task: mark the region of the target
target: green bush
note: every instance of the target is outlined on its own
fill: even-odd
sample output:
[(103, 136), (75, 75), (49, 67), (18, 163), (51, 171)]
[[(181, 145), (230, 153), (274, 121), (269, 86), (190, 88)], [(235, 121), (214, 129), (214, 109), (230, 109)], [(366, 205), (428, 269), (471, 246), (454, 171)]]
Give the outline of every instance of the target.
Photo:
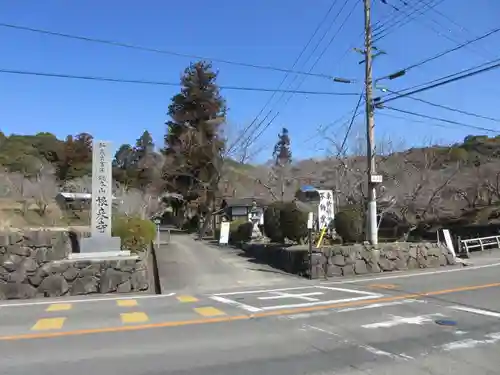
[(281, 210), (284, 205), (280, 202), (274, 202), (265, 209), (264, 214), (264, 234), (273, 242), (278, 243), (282, 243), (284, 240), (284, 235), (281, 226)]
[(119, 217), (114, 219), (112, 225), (112, 235), (121, 238), (121, 248), (124, 250), (129, 250), (134, 253), (140, 252), (148, 249), (148, 248), (156, 236), (156, 226), (152, 221), (134, 217)]
[(338, 235), (342, 238), (343, 242), (348, 243), (358, 242), (362, 239), (363, 233), (363, 216), (361, 211), (357, 208), (348, 208), (342, 210), (335, 215), (334, 224), (335, 222), (335, 229)]
[(288, 238), (289, 240), (294, 241), (298, 243), (303, 243), (303, 241), (307, 236), (308, 232), (307, 225), (308, 213), (300, 210), (293, 202), (283, 203), (280, 213), (280, 221), (281, 231), (284, 237)]
[(241, 242), (247, 242), (251, 240), (253, 229), (253, 223), (249, 222), (245, 222), (245, 223), (239, 225), (236, 232), (237, 238), (236, 236), (236, 241)]
[[(230, 226), (229, 243), (233, 243), (249, 241), (251, 237), (252, 229), (252, 224), (245, 218), (240, 218), (230, 222)], [(248, 234), (248, 226), (250, 229)]]

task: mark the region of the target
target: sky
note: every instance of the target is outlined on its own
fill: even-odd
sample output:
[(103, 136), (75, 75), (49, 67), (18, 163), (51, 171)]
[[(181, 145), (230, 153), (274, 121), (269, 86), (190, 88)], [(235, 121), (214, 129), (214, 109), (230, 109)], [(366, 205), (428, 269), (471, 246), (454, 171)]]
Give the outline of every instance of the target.
[[(290, 69), (316, 28), (335, 0), (255, 0), (250, 2), (225, 0), (177, 2), (161, 0), (126, 1), (110, 0), (0, 0), (0, 22), (119, 42), (184, 54)], [(363, 87), (364, 69), (361, 56), (351, 48), (362, 47), (363, 9), (361, 0), (337, 0), (333, 10), (294, 69), (354, 80), (351, 84), (336, 83), (322, 77), (298, 76), (270, 70), (213, 62), (214, 68), (219, 71), (218, 83), (223, 86), (276, 89), (286, 75), (285, 88), (298, 90), (349, 93), (357, 94), (349, 96), (277, 93), (257, 123), (271, 110), (271, 117), (279, 110), (279, 115), (254, 143), (257, 161), (269, 158), (281, 127), (289, 128), (294, 159), (328, 156), (335, 143), (341, 143), (348, 121)], [(76, 80), (0, 73), (0, 130), (7, 134), (33, 134), (44, 130), (61, 137), (86, 131), (99, 139), (112, 141), (116, 149), (121, 143), (133, 143), (145, 129), (152, 133), (158, 147), (162, 146), (170, 98), (179, 91), (180, 87)], [(160, 81), (178, 83), (183, 70), (195, 59), (104, 45), (0, 27), (0, 69), (21, 70), (49, 73), (107, 77), (121, 79)], [(423, 14), (414, 13), (406, 25), (396, 27), (385, 37), (374, 44), (385, 53), (374, 60), (373, 78), (382, 77), (499, 27), (500, 2), (493, 0), (477, 0), (472, 7), (470, 0), (387, 0), (388, 4), (372, 0), (372, 22), (402, 19), (425, 3), (439, 5)], [(434, 143), (454, 143), (471, 134), (495, 134), (417, 117), (380, 108), (375, 115), (375, 136), (378, 142), (410, 147)], [(500, 118), (499, 96), (500, 69), (418, 94), (419, 98), (489, 117)], [(391, 90), (399, 90), (429, 81), (498, 58), (499, 33), (410, 71), (402, 78), (377, 83)], [(273, 93), (263, 91), (221, 90), (228, 104), (228, 134), (232, 137), (255, 119)], [(392, 107), (500, 131), (500, 123), (473, 117), (435, 107), (402, 97), (391, 103)], [(362, 136), (365, 128), (364, 115), (359, 115), (354, 123), (350, 143)], [(375, 95), (385, 95), (376, 88)], [(344, 6), (337, 19), (334, 15)]]

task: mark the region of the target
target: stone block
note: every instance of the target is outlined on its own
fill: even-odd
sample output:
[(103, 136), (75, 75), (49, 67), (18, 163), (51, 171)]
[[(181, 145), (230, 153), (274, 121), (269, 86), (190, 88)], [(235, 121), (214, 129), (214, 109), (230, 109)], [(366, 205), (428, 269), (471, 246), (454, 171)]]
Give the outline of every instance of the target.
[(79, 270), (72, 266), (70, 266), (67, 270), (63, 272), (63, 276), (68, 282), (72, 282), (73, 281), (77, 278), (79, 274)]
[(337, 266), (341, 266), (341, 267), (346, 265), (346, 262), (344, 256), (340, 254), (339, 254), (332, 256), (332, 263)]
[(76, 279), (72, 284), (70, 288), (70, 295), (85, 295), (98, 292), (98, 278), (91, 276), (87, 276), (80, 278)]
[(100, 293), (105, 293), (116, 292), (118, 285), (119, 285), (127, 280), (131, 277), (130, 274), (118, 271), (112, 268), (107, 268), (103, 273), (101, 277), (100, 284)]
[(365, 262), (363, 259), (359, 259), (358, 261), (357, 259), (354, 265), (354, 270), (356, 274), (367, 274), (368, 272), (368, 270)]
[(55, 275), (50, 275), (43, 279), (41, 283), (37, 289), (37, 292), (42, 294), (47, 297), (56, 297), (65, 295), (69, 291), (69, 286), (67, 282), (62, 275), (57, 275), (53, 274)]
[(0, 283), (0, 299), (27, 299), (36, 297), (37, 292), (36, 288), (28, 284), (8, 283)]

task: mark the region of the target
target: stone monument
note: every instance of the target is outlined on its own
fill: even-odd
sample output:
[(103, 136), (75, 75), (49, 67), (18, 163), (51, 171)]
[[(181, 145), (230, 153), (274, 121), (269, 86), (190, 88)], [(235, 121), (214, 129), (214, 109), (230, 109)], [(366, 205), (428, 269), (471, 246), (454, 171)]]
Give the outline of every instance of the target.
[(129, 256), (130, 252), (121, 250), (121, 241), (119, 237), (111, 237), (113, 195), (112, 197), (112, 151), (110, 142), (93, 140), (92, 165), (91, 226), (91, 236), (86, 238), (82, 238), (80, 243), (81, 253), (77, 254), (72, 254), (72, 258), (81, 258)]
[(263, 225), (264, 224), (264, 220), (263, 209), (259, 207), (257, 207), (257, 204), (254, 200), (248, 216), (249, 217), (249, 221), (253, 224), (251, 238), (254, 239), (260, 239), (264, 236), (263, 235), (259, 227), (259, 225)]

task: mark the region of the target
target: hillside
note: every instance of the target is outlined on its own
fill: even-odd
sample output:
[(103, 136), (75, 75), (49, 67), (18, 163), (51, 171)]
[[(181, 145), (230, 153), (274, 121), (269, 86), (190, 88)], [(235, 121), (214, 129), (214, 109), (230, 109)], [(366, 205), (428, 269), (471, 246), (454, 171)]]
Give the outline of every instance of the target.
[[(391, 211), (410, 222), (448, 217), (472, 216), (469, 221), (483, 222), (495, 219), (496, 213), (485, 214), (481, 207), (493, 206), (500, 201), (500, 137), (468, 136), (460, 143), (447, 147), (437, 145), (425, 148), (414, 148), (378, 157), (377, 162), (377, 172), (383, 175), (384, 181), (379, 190), (378, 199), (382, 210)], [(49, 133), (39, 133), (35, 135), (12, 135), (7, 137), (0, 131), (0, 163), (11, 177), (0, 187), (0, 193), (5, 197), (12, 196), (15, 179), (11, 176), (21, 176), (31, 181), (43, 182), (43, 189), (36, 188), (37, 194), (54, 195), (57, 189), (89, 174), (91, 170), (91, 136), (84, 133), (61, 140)], [(340, 159), (332, 158), (295, 161), (285, 172), (285, 199), (292, 199), (300, 185), (307, 184), (337, 191), (339, 205), (362, 203), (365, 192), (366, 159), (362, 156), (353, 156)], [(143, 151), (154, 145), (148, 132), (144, 132), (134, 146), (122, 145), (116, 155), (113, 165), (114, 178), (123, 185), (149, 191), (152, 185), (158, 190), (161, 170), (158, 153)], [(220, 185), (220, 195), (228, 197), (258, 197), (271, 200), (278, 195), (280, 183), (272, 166), (245, 164), (226, 159)], [(141, 153), (146, 154), (150, 163), (145, 163)], [(27, 191), (18, 191), (16, 199)], [(24, 183), (16, 184), (26, 190)], [(76, 186), (84, 189), (80, 181)]]

